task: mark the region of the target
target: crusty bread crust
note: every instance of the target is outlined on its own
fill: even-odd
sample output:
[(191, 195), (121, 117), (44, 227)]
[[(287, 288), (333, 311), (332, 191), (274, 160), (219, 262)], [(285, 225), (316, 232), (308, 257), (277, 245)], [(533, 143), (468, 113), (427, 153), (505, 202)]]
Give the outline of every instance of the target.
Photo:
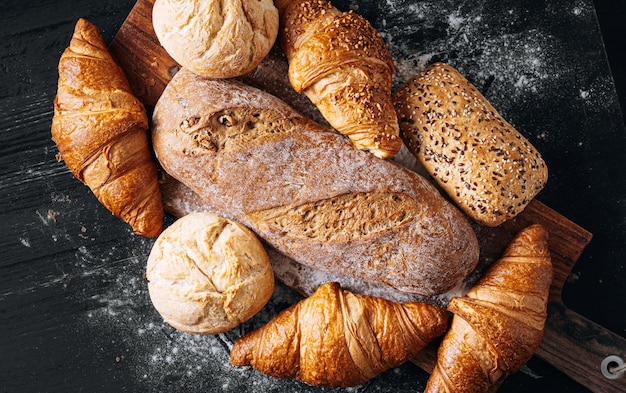
[(168, 173), (197, 193), (221, 214), (235, 218), (250, 228), (277, 250), (302, 263), (326, 271), (350, 275), (390, 286), (406, 292), (427, 295), (439, 294), (453, 287), (477, 265), (479, 248), (475, 235), (466, 218), (425, 179), (393, 162), (384, 161), (355, 148), (348, 139), (305, 118), (277, 98), (261, 91), (231, 80), (214, 80), (203, 78), (183, 69), (173, 78), (156, 105), (153, 118), (153, 144), (160, 163)]
[(154, 31), (161, 44), (171, 57), (183, 66), (191, 69), (201, 75), (218, 78), (227, 78), (239, 76), (249, 72), (257, 66), (269, 52), (277, 38), (279, 23), (278, 11), (271, 0), (191, 0), (187, 1), (157, 0), (154, 5), (152, 16)]
[(459, 206), (463, 210), (478, 223), (488, 226), (496, 226), (514, 217), (521, 212), (534, 197), (543, 189), (548, 177), (547, 167), (539, 152), (527, 139), (502, 117), (477, 89), (453, 67), (437, 62), (407, 82), (393, 94), (404, 142), (439, 184)]
[(274, 277), (267, 253), (259, 240), (249, 229), (238, 223), (209, 212), (187, 214), (169, 226), (157, 239), (148, 258), (146, 272), (150, 297), (155, 308), (170, 325), (180, 330), (197, 334), (216, 334), (230, 330), (252, 317), (266, 305), (274, 291)]

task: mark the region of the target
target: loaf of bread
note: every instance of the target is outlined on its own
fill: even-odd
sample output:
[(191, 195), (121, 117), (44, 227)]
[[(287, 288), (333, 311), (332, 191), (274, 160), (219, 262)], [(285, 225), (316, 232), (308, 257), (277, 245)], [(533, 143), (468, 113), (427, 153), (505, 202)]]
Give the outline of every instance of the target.
[(277, 38), (279, 22), (278, 11), (274, 6), (272, 0), (229, 0), (225, 1), (207, 0), (190, 0), (186, 1), (168, 0), (156, 0), (153, 9), (152, 19), (154, 30), (159, 41), (170, 56), (181, 65), (201, 75), (218, 78), (228, 78), (242, 75), (254, 69), (269, 52)]
[(457, 205), (478, 223), (488, 226), (496, 226), (516, 216), (543, 189), (548, 177), (547, 167), (539, 152), (526, 138), (504, 119), (475, 87), (454, 68), (446, 64), (436, 63), (429, 67), (399, 88), (394, 94), (394, 101), (403, 138), (407, 146)]
[[(344, 289), (355, 293), (382, 298), (390, 301), (402, 303), (409, 302), (424, 302), (444, 308), (452, 297), (458, 296), (471, 286), (477, 278), (475, 274), (471, 274), (458, 285), (446, 293), (433, 296), (422, 296), (400, 291), (389, 286), (342, 274), (319, 270), (311, 266), (302, 264), (278, 252), (270, 247), (266, 247), (275, 278), (304, 296), (309, 296), (322, 284), (330, 282), (337, 282)], [(212, 212), (215, 208), (206, 203), (199, 195), (183, 184), (163, 171), (160, 178), (160, 184), (163, 195), (164, 209), (175, 217), (182, 217), (189, 214), (200, 212)], [(474, 273), (484, 270), (486, 261), (481, 258)]]
[(411, 293), (430, 295), (445, 292), (457, 283), (477, 265), (479, 247), (473, 230), (461, 212), (443, 198), (427, 180), (393, 162), (381, 160), (354, 147), (348, 139), (305, 118), (277, 98), (235, 81), (203, 78), (183, 68), (171, 81), (157, 103), (153, 116), (153, 144), (158, 158), (165, 171), (197, 193), (221, 214), (237, 219), (282, 253), (304, 264), (381, 283)]
[(165, 229), (157, 239), (148, 258), (146, 275), (150, 297), (155, 308), (168, 323), (175, 328), (187, 332), (201, 334), (215, 334), (227, 331), (252, 317), (269, 301), (274, 289), (274, 277), (267, 253), (255, 234), (238, 223), (208, 212), (185, 215)]

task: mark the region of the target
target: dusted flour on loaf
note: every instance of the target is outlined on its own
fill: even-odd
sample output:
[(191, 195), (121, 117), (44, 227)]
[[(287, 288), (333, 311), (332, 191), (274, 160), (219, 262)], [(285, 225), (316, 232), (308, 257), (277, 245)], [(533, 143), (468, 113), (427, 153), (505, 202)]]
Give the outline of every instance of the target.
[(158, 159), (167, 172), (199, 195), (218, 212), (238, 220), (250, 228), (277, 250), (299, 262), (326, 271), (350, 275), (390, 286), (406, 292), (427, 295), (439, 294), (451, 288), (475, 267), (478, 259), (478, 245), (474, 232), (462, 213), (444, 199), (427, 180), (395, 163), (382, 160), (355, 148), (348, 139), (303, 117), (276, 97), (237, 82), (203, 78), (183, 69), (171, 81), (156, 106), (153, 118), (153, 142)]

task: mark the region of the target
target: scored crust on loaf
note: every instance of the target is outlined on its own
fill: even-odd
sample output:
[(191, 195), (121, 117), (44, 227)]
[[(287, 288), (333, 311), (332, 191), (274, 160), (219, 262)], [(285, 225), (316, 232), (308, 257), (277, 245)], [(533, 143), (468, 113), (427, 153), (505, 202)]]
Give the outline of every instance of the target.
[[(391, 161), (380, 160), (373, 155), (355, 148), (347, 138), (307, 119), (273, 96), (235, 81), (203, 78), (183, 68), (169, 84), (155, 107), (152, 134), (156, 154), (164, 170), (198, 194), (219, 213), (243, 223), (278, 251), (302, 263), (326, 271), (352, 275), (413, 293), (429, 295), (445, 292), (457, 284), (476, 266), (478, 259), (478, 243), (472, 228), (461, 212), (443, 198), (429, 181)], [(307, 221), (303, 214), (308, 207), (325, 211), (316, 215), (322, 225)], [(333, 235), (325, 224), (342, 226), (347, 233)], [(361, 208), (376, 214), (374, 227), (370, 218), (360, 212)], [(184, 129), (185, 121), (198, 118), (198, 123)], [(314, 236), (307, 236), (311, 229)]]
[(547, 166), (536, 148), (498, 113), (479, 91), (453, 67), (440, 63), (435, 63), (399, 88), (394, 95), (394, 101), (404, 141), (436, 181), (463, 210), (478, 223), (489, 226), (496, 226), (520, 213), (525, 207), (544, 187), (548, 176)]
[(423, 213), (423, 206), (415, 199), (400, 193), (371, 192), (373, 193), (352, 193), (304, 204), (296, 207), (282, 206), (250, 214), (255, 221), (265, 223), (271, 230), (281, 232), (293, 237), (313, 239), (323, 242), (346, 241), (365, 236), (373, 236), (408, 223)]

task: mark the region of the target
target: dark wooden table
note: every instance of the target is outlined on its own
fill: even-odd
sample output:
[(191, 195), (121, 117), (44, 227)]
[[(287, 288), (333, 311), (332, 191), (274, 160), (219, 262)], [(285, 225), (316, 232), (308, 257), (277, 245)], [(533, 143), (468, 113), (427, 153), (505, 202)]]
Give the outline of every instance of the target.
[[(150, 303), (144, 275), (146, 259), (153, 241), (133, 235), (127, 226), (111, 216), (56, 158), (57, 150), (50, 138), (53, 99), (56, 92), (58, 58), (67, 45), (77, 18), (86, 17), (100, 28), (106, 41), (110, 43), (134, 4), (134, 0), (66, 1), (4, 1), (0, 15), (0, 234), (0, 392), (217, 391), (327, 391), (288, 381), (278, 381), (227, 365), (229, 336), (201, 337), (183, 334), (165, 325)], [(394, 0), (385, 2), (352, 2), (382, 33), (401, 61), (400, 78), (422, 61), (442, 60), (452, 62), (473, 79), (498, 110), (539, 148), (550, 167), (550, 180), (538, 199), (595, 235), (578, 262), (562, 295), (567, 306), (617, 334), (626, 337), (626, 295), (625, 286), (626, 230), (626, 129), (592, 0), (540, 2), (494, 1), (444, 1), (438, 2)], [(589, 392), (585, 388), (539, 358), (533, 358), (525, 368), (505, 381), (500, 392)], [(421, 391), (428, 375), (411, 363), (388, 372), (354, 391)], [(270, 305), (244, 327), (258, 326), (298, 297), (280, 284)], [(623, 81), (623, 70), (614, 65), (617, 81)], [(349, 8), (349, 1), (336, 1), (339, 8)]]

